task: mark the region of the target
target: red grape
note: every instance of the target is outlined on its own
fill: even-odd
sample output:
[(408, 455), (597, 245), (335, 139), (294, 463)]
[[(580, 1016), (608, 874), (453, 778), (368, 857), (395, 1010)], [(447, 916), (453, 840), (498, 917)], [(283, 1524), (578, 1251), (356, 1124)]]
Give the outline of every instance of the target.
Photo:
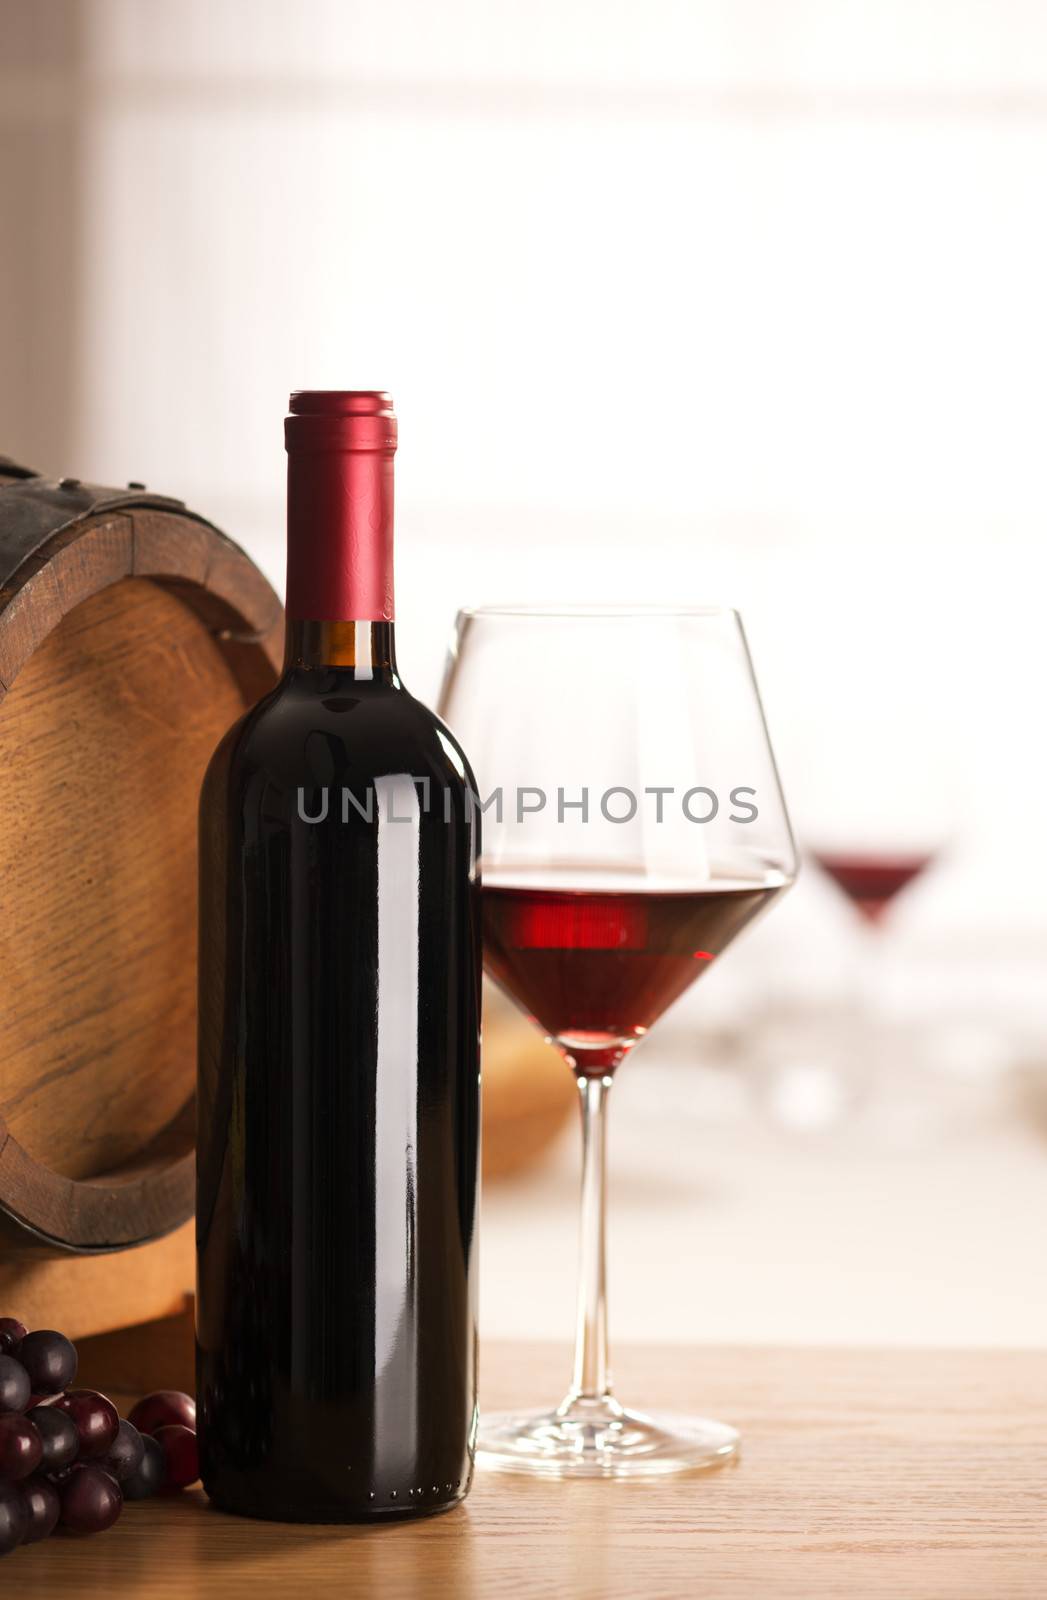
[(94, 1463), (76, 1466), (61, 1487), (61, 1521), (72, 1533), (91, 1534), (104, 1531), (116, 1521), (122, 1508), (123, 1500), (120, 1488), (115, 1479), (102, 1467)]
[(16, 1319), (4, 1316), (0, 1321), (0, 1353), (14, 1354), (27, 1331), (25, 1325)]
[(28, 1373), (34, 1393), (49, 1394), (67, 1389), (75, 1379), (78, 1362), (76, 1347), (57, 1331), (44, 1329), (31, 1332), (24, 1337), (18, 1351), (18, 1359)]
[(26, 1412), (26, 1418), (34, 1424), (42, 1442), (42, 1470), (51, 1473), (71, 1464), (77, 1457), (79, 1450), (79, 1433), (72, 1416), (56, 1407), (47, 1405), (33, 1407)]
[(31, 1394), (31, 1386), (26, 1371), (14, 1357), (6, 1354), (0, 1354), (0, 1413), (22, 1412), (28, 1404)]
[(0, 1417), (0, 1479), (19, 1480), (34, 1472), (41, 1464), (43, 1449), (41, 1437), (34, 1424), (22, 1415), (9, 1414)]
[(27, 1529), (23, 1536), (23, 1543), (33, 1543), (47, 1538), (53, 1531), (60, 1513), (60, 1494), (55, 1485), (42, 1476), (35, 1476), (24, 1481), (20, 1487), (27, 1514)]
[(107, 1397), (91, 1390), (72, 1390), (58, 1399), (55, 1406), (71, 1416), (76, 1424), (79, 1436), (79, 1451), (83, 1460), (94, 1460), (107, 1454), (117, 1434), (120, 1420), (116, 1409)]
[(195, 1431), (196, 1425), (196, 1401), (182, 1391), (156, 1391), (139, 1400), (129, 1414), (129, 1419), (142, 1433), (153, 1435), (161, 1426), (180, 1425)]
[(165, 1464), (165, 1487), (172, 1489), (181, 1489), (197, 1481), (199, 1477), (199, 1464), (196, 1433), (192, 1430), (180, 1425), (168, 1425), (158, 1429), (154, 1437), (163, 1449)]
[(0, 1556), (8, 1553), (22, 1542), (28, 1526), (29, 1515), (23, 1496), (15, 1486), (0, 1482)]
[(120, 1422), (117, 1435), (104, 1462), (105, 1467), (119, 1482), (123, 1482), (134, 1474), (141, 1465), (144, 1453), (144, 1445), (142, 1436), (131, 1422), (125, 1420)]
[(122, 1484), (125, 1501), (135, 1501), (147, 1499), (163, 1488), (166, 1476), (166, 1460), (163, 1448), (152, 1435), (142, 1435), (143, 1456), (138, 1468)]
[(48, 1538), (59, 1522), (72, 1533), (89, 1534), (106, 1530), (117, 1520), (125, 1500), (145, 1499), (163, 1488), (179, 1489), (196, 1481), (199, 1474), (193, 1397), (177, 1390), (157, 1391), (139, 1401), (127, 1421), (121, 1421), (111, 1400), (94, 1390), (68, 1388), (75, 1379), (78, 1361), (75, 1345), (55, 1329), (28, 1330), (19, 1320), (0, 1317), (0, 1554)]

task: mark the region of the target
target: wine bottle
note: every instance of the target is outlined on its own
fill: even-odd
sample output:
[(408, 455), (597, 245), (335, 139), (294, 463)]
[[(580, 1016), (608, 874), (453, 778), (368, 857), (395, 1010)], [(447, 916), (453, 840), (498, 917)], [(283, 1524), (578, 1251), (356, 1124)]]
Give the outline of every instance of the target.
[(281, 1521), (339, 1522), (425, 1515), (455, 1505), (469, 1489), (475, 1428), (475, 1272), (478, 1148), (480, 945), (477, 808), (468, 762), (449, 731), (402, 686), (394, 656), (392, 553), (394, 417), (388, 395), (376, 392), (293, 393), (285, 429), (288, 458), (287, 651), (282, 679), (221, 741), (204, 780), (200, 817), (197, 1371), (201, 1473), (209, 1497), (224, 1510)]

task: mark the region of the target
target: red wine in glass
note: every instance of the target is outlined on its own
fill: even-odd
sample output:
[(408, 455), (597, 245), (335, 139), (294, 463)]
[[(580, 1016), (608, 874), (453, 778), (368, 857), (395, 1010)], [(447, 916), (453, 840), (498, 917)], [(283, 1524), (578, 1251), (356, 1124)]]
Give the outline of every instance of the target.
[(608, 1074), (667, 1008), (779, 892), (779, 885), (731, 883), (684, 891), (600, 891), (485, 885), (483, 891), (485, 962), (490, 973), (568, 1053), (578, 1074)]
[(886, 853), (817, 851), (814, 856), (820, 866), (865, 917), (872, 923), (878, 923), (894, 898), (919, 876), (933, 860), (932, 852)]

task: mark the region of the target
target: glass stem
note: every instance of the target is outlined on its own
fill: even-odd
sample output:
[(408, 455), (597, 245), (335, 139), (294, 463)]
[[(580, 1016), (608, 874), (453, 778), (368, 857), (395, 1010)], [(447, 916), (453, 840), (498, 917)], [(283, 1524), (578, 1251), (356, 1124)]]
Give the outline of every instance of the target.
[(583, 1143), (578, 1302), (573, 1384), (561, 1410), (579, 1401), (600, 1401), (611, 1397), (611, 1381), (608, 1360), (605, 1239), (606, 1235), (606, 1104), (613, 1080), (608, 1076), (577, 1077), (581, 1103)]

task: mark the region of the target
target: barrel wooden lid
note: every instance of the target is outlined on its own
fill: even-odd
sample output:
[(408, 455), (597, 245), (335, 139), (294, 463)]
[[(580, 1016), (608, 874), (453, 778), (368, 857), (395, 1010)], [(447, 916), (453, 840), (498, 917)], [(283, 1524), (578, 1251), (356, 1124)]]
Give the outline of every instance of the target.
[(0, 1250), (49, 1254), (120, 1249), (160, 1236), (191, 1216), (193, 1201), (196, 955), (196, 811), (203, 771), (223, 732), (276, 680), (283, 639), (282, 611), (273, 589), (245, 554), (208, 522), (163, 497), (39, 478), (0, 460)]

